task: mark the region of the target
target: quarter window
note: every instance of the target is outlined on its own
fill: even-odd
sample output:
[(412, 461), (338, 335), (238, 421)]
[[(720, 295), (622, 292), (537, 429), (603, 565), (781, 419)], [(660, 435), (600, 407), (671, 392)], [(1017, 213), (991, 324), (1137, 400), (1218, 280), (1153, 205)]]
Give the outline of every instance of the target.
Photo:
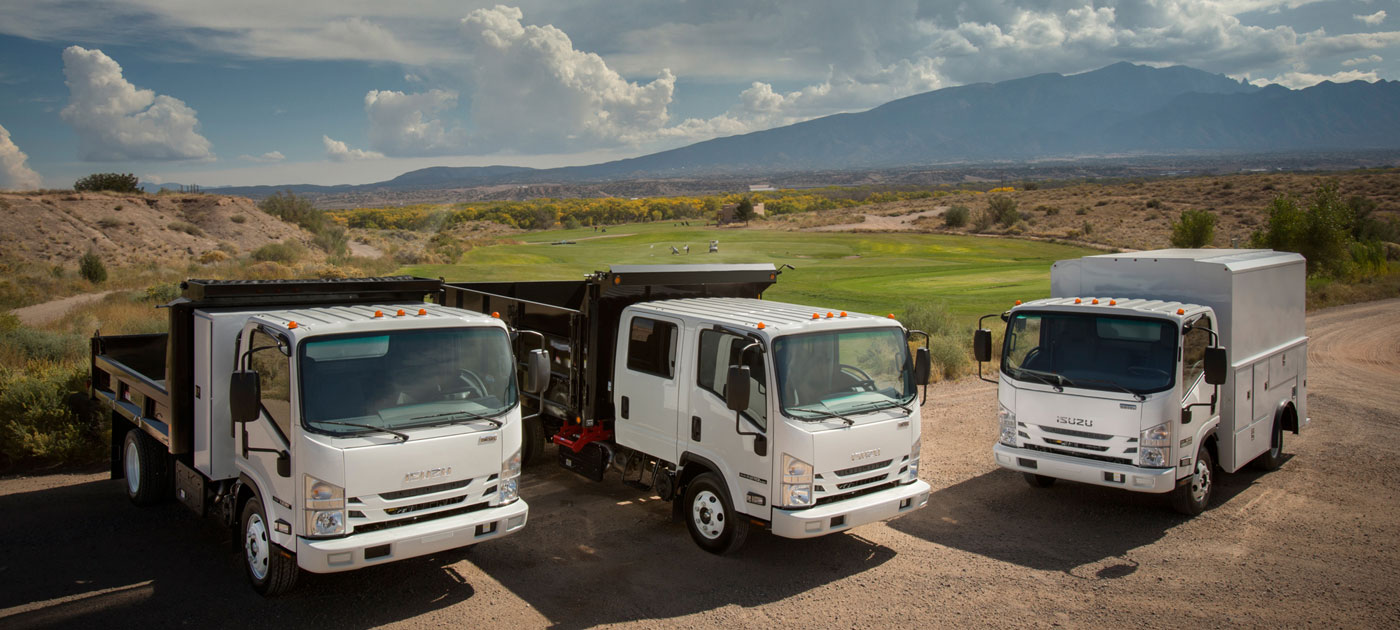
[(630, 326), (627, 356), (627, 369), (657, 376), (668, 379), (673, 378), (676, 352), (676, 326), (671, 323), (640, 317), (634, 317)]

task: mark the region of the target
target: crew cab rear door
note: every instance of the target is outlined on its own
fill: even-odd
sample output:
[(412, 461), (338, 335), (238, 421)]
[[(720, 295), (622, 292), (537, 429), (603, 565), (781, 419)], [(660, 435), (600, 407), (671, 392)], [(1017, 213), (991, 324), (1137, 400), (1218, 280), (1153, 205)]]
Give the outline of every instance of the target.
[(678, 367), (683, 359), (680, 338), (682, 326), (680, 321), (650, 314), (627, 313), (623, 317), (615, 356), (614, 401), (616, 413), (615, 438), (619, 444), (670, 462), (676, 462), (678, 458), (677, 440), (679, 413)]

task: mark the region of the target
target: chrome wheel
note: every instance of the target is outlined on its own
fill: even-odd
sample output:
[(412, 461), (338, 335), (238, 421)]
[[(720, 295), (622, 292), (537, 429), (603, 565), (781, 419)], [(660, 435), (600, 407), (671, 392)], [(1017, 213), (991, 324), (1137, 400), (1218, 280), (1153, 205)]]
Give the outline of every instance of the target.
[(1212, 480), (1212, 472), (1210, 468), (1210, 462), (1200, 458), (1196, 461), (1191, 482), (1191, 495), (1193, 500), (1198, 503), (1203, 503), (1210, 492)]
[(270, 559), (270, 543), (266, 526), (262, 516), (256, 513), (249, 516), (245, 529), (245, 557), (251, 573), (255, 579), (261, 581), (267, 577)]
[(692, 521), (697, 531), (706, 538), (712, 540), (719, 538), (724, 531), (726, 516), (723, 504), (718, 496), (709, 490), (704, 490), (696, 494), (692, 504)]
[(134, 496), (139, 492), (140, 488), (141, 463), (139, 457), (139, 449), (136, 440), (128, 440), (125, 447), (124, 460), (125, 477), (129, 494)]

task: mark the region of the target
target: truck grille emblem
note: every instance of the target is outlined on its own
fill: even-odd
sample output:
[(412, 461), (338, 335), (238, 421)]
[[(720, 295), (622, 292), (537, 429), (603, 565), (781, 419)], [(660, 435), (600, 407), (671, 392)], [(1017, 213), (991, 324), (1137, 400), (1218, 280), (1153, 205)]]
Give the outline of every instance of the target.
[(404, 475), (403, 482), (405, 484), (444, 478), (451, 475), (452, 469), (450, 466), (410, 472)]
[(873, 458), (879, 456), (881, 452), (879, 448), (871, 449), (871, 450), (855, 452), (851, 454), (851, 461), (853, 462)]

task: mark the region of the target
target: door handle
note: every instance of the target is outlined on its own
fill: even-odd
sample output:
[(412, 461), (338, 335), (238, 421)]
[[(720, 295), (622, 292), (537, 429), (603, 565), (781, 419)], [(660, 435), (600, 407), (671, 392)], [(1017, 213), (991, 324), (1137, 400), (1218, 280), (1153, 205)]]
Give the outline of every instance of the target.
[(701, 441), (702, 422), (700, 416), (692, 416), (691, 423), (691, 441), (696, 442)]
[(621, 396), (621, 417), (624, 419), (628, 419), (629, 415), (629, 398), (626, 396)]

